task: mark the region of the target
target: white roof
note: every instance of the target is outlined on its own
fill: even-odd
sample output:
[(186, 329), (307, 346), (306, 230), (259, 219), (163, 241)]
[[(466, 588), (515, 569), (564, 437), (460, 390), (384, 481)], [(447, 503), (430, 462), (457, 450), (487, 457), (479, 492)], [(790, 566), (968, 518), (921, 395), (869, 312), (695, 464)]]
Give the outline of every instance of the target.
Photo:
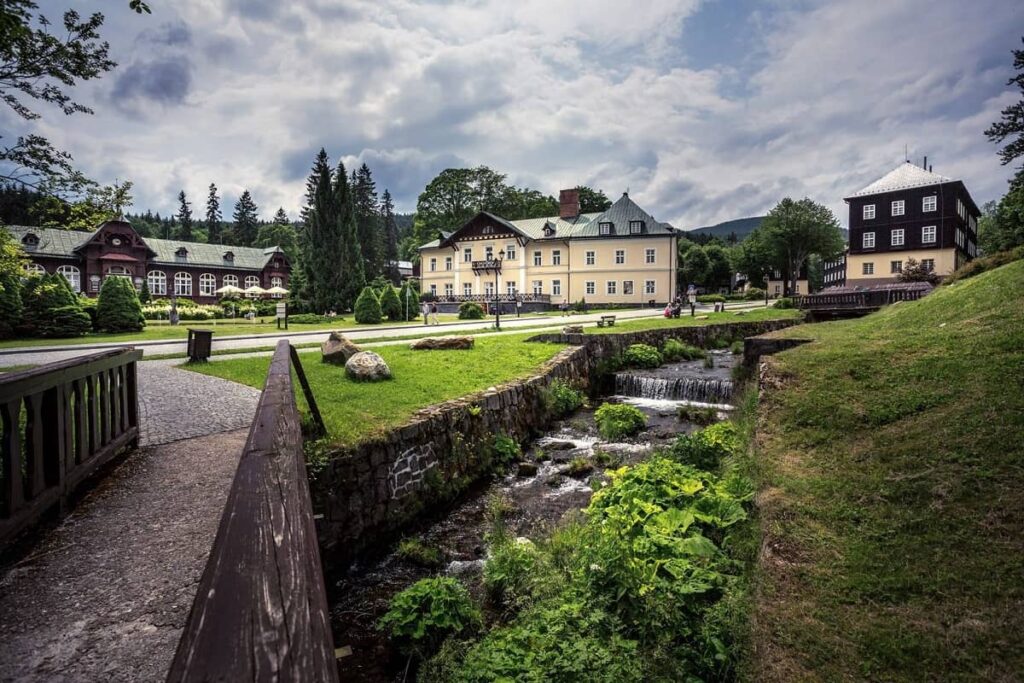
[(855, 197), (877, 194), (899, 190), (951, 182), (953, 179), (934, 173), (909, 162), (905, 162), (882, 177), (850, 196)]

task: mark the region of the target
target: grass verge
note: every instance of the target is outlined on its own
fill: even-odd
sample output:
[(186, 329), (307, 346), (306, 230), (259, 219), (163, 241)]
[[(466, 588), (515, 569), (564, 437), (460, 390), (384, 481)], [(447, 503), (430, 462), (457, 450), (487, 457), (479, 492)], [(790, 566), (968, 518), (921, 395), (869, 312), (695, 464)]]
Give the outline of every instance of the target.
[(758, 430), (761, 548), (753, 616), (750, 679), (767, 681), (834, 680), (924, 681), (1019, 680), (1024, 670), (1024, 651), (1018, 641), (1024, 629), (1024, 325), (1024, 262), (1017, 262), (937, 290), (918, 302), (897, 304), (862, 319), (789, 328), (776, 335), (812, 338), (816, 342), (772, 357), (769, 383), (762, 397)]
[(687, 315), (677, 319), (670, 319), (662, 317), (645, 318), (634, 320), (626, 320), (618, 322), (612, 327), (601, 328), (588, 326), (584, 331), (588, 334), (611, 334), (652, 329), (699, 326), (703, 325), (734, 322), (747, 322), (783, 319), (793, 319), (801, 317), (801, 312), (792, 309), (756, 308), (751, 310), (729, 311), (718, 313), (708, 313), (693, 317)]

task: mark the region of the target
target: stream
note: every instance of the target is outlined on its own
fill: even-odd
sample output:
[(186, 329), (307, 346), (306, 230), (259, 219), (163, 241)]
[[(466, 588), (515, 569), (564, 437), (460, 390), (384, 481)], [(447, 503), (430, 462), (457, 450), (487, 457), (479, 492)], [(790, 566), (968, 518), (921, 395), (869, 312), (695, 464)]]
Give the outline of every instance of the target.
[[(345, 574), (328, 587), (335, 647), (351, 647), (351, 654), (339, 660), (342, 680), (388, 683), (402, 681), (407, 661), (374, 626), (394, 595), (419, 580), (439, 573), (459, 577), (477, 599), (484, 595), (480, 577), (486, 552), (485, 534), (489, 529), (485, 512), (491, 496), (502, 496), (509, 511), (504, 516), (511, 534), (532, 539), (544, 538), (567, 513), (586, 507), (592, 494), (591, 481), (605, 470), (642, 461), (656, 449), (670, 444), (677, 436), (700, 428), (677, 417), (678, 407), (688, 405), (716, 407), (723, 418), (731, 408), (731, 370), (739, 358), (726, 351), (710, 351), (715, 367), (705, 369), (703, 360), (667, 364), (653, 370), (626, 370), (615, 374), (615, 395), (592, 400), (593, 405), (551, 425), (540, 437), (523, 446), (525, 466), (473, 488), (447, 511), (408, 530), (406, 536), (441, 551), (441, 569), (427, 569), (397, 555), (397, 542), (381, 552), (354, 562)], [(602, 402), (620, 402), (635, 405), (648, 416), (648, 427), (637, 435), (614, 443), (601, 439), (592, 414)], [(572, 475), (569, 462), (583, 458), (592, 469)], [(595, 464), (595, 452), (603, 464)]]

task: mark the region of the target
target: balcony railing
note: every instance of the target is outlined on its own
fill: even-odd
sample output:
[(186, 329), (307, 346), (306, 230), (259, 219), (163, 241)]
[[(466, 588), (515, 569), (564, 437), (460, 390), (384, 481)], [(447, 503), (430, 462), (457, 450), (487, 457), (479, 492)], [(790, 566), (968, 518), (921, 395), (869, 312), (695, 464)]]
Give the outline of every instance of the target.
[(489, 259), (490, 260), (472, 261), (471, 265), (473, 271), (494, 272), (501, 272), (501, 266), (502, 262), (501, 260)]
[(525, 303), (551, 303), (551, 295), (543, 294), (527, 294), (523, 293), (491, 295), (485, 294), (457, 295), (442, 295), (432, 296), (429, 292), (422, 295), (422, 300), (440, 303), (460, 303), (464, 302), (491, 303), (497, 301), (501, 303), (513, 303), (517, 301)]

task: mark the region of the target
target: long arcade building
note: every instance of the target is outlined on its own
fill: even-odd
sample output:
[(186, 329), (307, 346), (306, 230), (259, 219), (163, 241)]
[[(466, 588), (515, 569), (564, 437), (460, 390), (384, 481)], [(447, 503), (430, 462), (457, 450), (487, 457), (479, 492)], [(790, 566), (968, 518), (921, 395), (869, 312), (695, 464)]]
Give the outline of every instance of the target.
[(584, 300), (590, 305), (646, 305), (652, 302), (662, 304), (672, 299), (677, 292), (676, 257), (678, 234), (670, 224), (657, 221), (625, 194), (603, 213), (581, 214), (578, 191), (562, 190), (559, 216), (511, 221), (482, 211), (452, 232), (442, 232), (437, 239), (420, 247), (422, 292), (446, 304), (467, 301), (519, 301), (539, 305), (556, 305)]
[(142, 237), (125, 221), (113, 220), (105, 222), (92, 233), (48, 228), (9, 226), (5, 228), (22, 248), (30, 261), (26, 268), (30, 272), (62, 273), (74, 290), (94, 297), (98, 295), (103, 280), (108, 277), (127, 277), (140, 290), (144, 281), (153, 296), (175, 296), (203, 303), (216, 303), (216, 289), (230, 285), (245, 289), (254, 285), (266, 289), (276, 287), (289, 288), (290, 264), (284, 252), (278, 247), (258, 248), (177, 241)]

